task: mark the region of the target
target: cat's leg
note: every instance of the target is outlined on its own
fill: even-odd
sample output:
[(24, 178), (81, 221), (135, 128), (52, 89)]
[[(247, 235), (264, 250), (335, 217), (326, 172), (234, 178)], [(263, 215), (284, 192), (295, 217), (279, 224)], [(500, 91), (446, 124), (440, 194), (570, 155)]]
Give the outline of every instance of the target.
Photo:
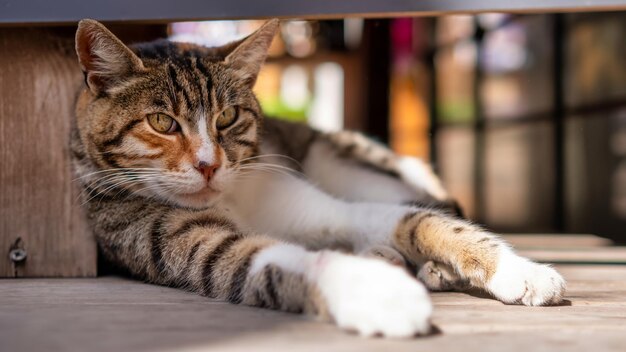
[(350, 203), (335, 198), (323, 192), (301, 179), (285, 177), (275, 177), (247, 189), (243, 186), (242, 205), (233, 207), (238, 209), (240, 221), (249, 222), (250, 226), (291, 242), (300, 243), (310, 248), (341, 246), (351, 246), (356, 253), (378, 245), (392, 246), (410, 261), (431, 260), (448, 266), (462, 280), (472, 286), (486, 290), (503, 302), (530, 305), (554, 304), (561, 301), (565, 286), (564, 280), (555, 270), (548, 266), (535, 263), (514, 253), (502, 239), (468, 222), (438, 211), (390, 204), (370, 203)]
[(272, 120), (266, 122), (266, 134), (261, 152), (268, 155), (285, 154), (293, 159), (262, 157), (263, 162), (278, 163), (301, 171), (322, 190), (335, 196), (346, 200), (420, 205), (443, 209), (461, 216), (459, 205), (447, 193), (428, 164), (417, 158), (398, 155), (383, 145), (372, 140), (357, 132), (345, 131), (330, 133), (319, 133), (304, 125)]
[(363, 335), (380, 334), (393, 337), (408, 337), (429, 332), (432, 307), (425, 288), (402, 269), (377, 260), (368, 259), (333, 251), (309, 251), (298, 245), (288, 244), (266, 236), (245, 234), (225, 214), (214, 211), (192, 211), (180, 209), (163, 208), (151, 210), (148, 216), (135, 224), (122, 223), (114, 225), (115, 218), (107, 217), (106, 228), (99, 229), (98, 239), (107, 258), (129, 269), (134, 274), (155, 283), (184, 287), (209, 297), (236, 303), (294, 312), (304, 312), (336, 322), (342, 328), (354, 330)]
[(409, 257), (423, 255), (434, 261), (447, 265), (472, 286), (485, 289), (503, 302), (510, 303), (521, 303), (527, 305), (538, 305), (555, 304), (561, 302), (565, 287), (565, 281), (555, 270), (548, 266), (535, 263), (516, 254), (501, 238), (465, 221), (453, 218), (447, 215), (432, 211), (416, 210), (405, 215), (400, 221), (393, 235), (394, 247)]
[(349, 131), (341, 131), (320, 136), (316, 142), (312, 144), (303, 165), (304, 172), (324, 189), (342, 198), (357, 201), (382, 202), (400, 204), (408, 204), (441, 209), (459, 216), (463, 216), (458, 203), (450, 197), (428, 163), (418, 158), (398, 155), (385, 146), (372, 140), (357, 132)]
[[(329, 189), (331, 193), (348, 200), (374, 201), (413, 205), (440, 209), (457, 216), (464, 217), (459, 204), (449, 196), (430, 166), (419, 158), (398, 155), (388, 148), (372, 140), (357, 132), (341, 131), (320, 136), (311, 146), (303, 165), (303, 171), (324, 189)], [(425, 284), (428, 289), (433, 291), (460, 290), (466, 287), (466, 282), (462, 279), (447, 265), (431, 261), (420, 261), (417, 265), (417, 277)], [(395, 265), (405, 261), (398, 252), (386, 246), (375, 246), (364, 251), (363, 255), (381, 258)]]
[[(269, 155), (285, 154), (293, 159), (261, 157), (263, 161), (269, 161), (300, 170), (315, 184), (324, 191), (345, 200), (401, 204), (436, 208), (463, 218), (463, 213), (457, 202), (448, 196), (441, 183), (428, 164), (417, 158), (398, 155), (385, 146), (372, 140), (357, 132), (345, 131), (330, 133), (319, 133), (304, 125), (272, 120), (268, 120), (266, 126), (266, 136), (262, 152)], [(454, 276), (447, 266), (441, 263), (429, 263), (423, 262), (418, 263), (418, 276), (430, 290), (446, 290), (463, 287), (463, 280)], [(360, 254), (385, 260), (396, 265), (405, 261), (397, 251), (387, 246), (375, 246), (363, 250)]]
[[(267, 287), (269, 281), (281, 283), (280, 270), (289, 273), (298, 272), (305, 282), (313, 287), (323, 302), (319, 304), (323, 313), (319, 316), (327, 315), (342, 328), (355, 331), (364, 336), (380, 334), (390, 337), (408, 337), (429, 332), (432, 306), (426, 289), (401, 268), (393, 266), (381, 261), (359, 257), (331, 251), (309, 252), (300, 247), (290, 244), (280, 244), (268, 248), (257, 255), (251, 266), (252, 275), (258, 275), (262, 287)], [(279, 292), (289, 292), (291, 287), (285, 287), (274, 294), (279, 297)], [(296, 299), (300, 292), (296, 291), (292, 298)]]
[[(368, 171), (386, 174), (396, 182), (400, 182), (410, 188), (418, 198), (441, 202), (446, 201), (449, 197), (438, 178), (428, 164), (418, 158), (398, 155), (386, 146), (371, 139), (358, 132), (352, 131), (341, 131), (322, 135), (316, 143), (312, 145), (309, 154), (311, 164), (310, 167), (311, 171), (321, 163), (330, 162), (333, 166), (342, 167), (336, 164), (347, 164), (352, 166), (352, 170), (344, 170), (349, 175), (354, 172), (361, 173)], [(398, 203), (402, 198), (401, 194), (390, 195), (389, 200)], [(320, 180), (324, 179), (324, 175), (315, 175)], [(362, 199), (360, 200), (377, 201), (377, 199)], [(332, 182), (332, 178), (323, 182)]]

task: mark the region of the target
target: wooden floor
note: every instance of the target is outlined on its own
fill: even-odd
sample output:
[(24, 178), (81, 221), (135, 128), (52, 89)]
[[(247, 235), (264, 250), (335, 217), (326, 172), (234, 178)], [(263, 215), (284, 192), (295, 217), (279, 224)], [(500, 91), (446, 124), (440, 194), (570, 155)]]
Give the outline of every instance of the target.
[[(0, 351), (273, 351), (434, 351), (438, 352), (509, 351), (626, 351), (626, 266), (609, 255), (608, 264), (568, 264), (556, 265), (568, 280), (567, 303), (557, 307), (533, 307), (507, 306), (488, 298), (459, 293), (434, 293), (433, 298), (435, 306), (434, 323), (440, 331), (436, 335), (410, 340), (367, 339), (341, 332), (329, 324), (321, 323), (299, 316), (212, 301), (194, 294), (174, 289), (150, 285), (115, 277), (92, 279), (42, 279), (0, 280)], [(587, 244), (590, 250), (603, 244)], [(585, 252), (584, 248), (574, 246), (576, 251)], [(573, 252), (562, 248), (559, 252)]]

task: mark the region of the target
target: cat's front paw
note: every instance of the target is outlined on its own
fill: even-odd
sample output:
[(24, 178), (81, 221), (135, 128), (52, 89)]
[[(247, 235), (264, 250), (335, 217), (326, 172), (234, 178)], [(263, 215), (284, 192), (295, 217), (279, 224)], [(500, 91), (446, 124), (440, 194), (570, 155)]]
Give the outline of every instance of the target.
[(388, 337), (409, 337), (426, 334), (430, 331), (430, 319), (432, 312), (432, 306), (426, 290), (418, 281), (410, 277), (405, 270), (388, 264), (379, 260), (368, 259), (334, 253), (324, 253), (320, 261), (317, 281), (318, 286), (328, 305), (328, 309), (338, 326), (344, 329), (354, 331), (364, 336), (382, 335)]
[(461, 290), (467, 287), (467, 281), (461, 279), (457, 273), (452, 268), (445, 264), (432, 261), (428, 261), (421, 266), (417, 274), (417, 278), (431, 291), (440, 291)]
[(508, 249), (506, 249), (501, 252), (496, 272), (488, 283), (487, 288), (493, 295), (504, 303), (513, 304), (521, 304), (529, 306), (537, 306), (552, 305), (561, 303), (565, 292), (566, 284), (562, 276), (550, 266), (535, 263), (525, 258), (518, 256)]

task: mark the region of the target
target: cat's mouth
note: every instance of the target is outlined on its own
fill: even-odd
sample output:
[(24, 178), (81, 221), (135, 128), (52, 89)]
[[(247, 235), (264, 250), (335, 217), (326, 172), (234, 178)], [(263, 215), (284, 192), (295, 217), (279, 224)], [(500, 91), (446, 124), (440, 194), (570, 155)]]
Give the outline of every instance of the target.
[(223, 181), (214, 176), (211, 180), (199, 179), (197, 177), (192, 179), (186, 178), (184, 182), (177, 187), (162, 187), (159, 195), (180, 206), (196, 208), (204, 208), (210, 206), (220, 199), (225, 192)]

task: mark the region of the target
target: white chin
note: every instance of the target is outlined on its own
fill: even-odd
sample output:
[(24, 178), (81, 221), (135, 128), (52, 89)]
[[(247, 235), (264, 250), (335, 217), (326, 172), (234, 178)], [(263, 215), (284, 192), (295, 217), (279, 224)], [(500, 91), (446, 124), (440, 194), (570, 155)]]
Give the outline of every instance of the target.
[(206, 208), (210, 206), (216, 202), (220, 198), (221, 193), (209, 189), (205, 189), (199, 192), (188, 194), (177, 194), (170, 198), (172, 200), (177, 204), (181, 206), (195, 208)]

